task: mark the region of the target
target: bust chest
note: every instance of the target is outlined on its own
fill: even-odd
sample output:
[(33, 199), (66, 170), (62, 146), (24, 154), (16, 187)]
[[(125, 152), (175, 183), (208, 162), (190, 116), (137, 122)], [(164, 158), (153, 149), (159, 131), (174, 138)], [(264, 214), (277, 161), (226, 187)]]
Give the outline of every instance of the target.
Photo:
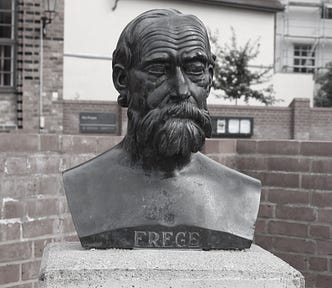
[[(84, 194), (89, 198), (86, 202), (90, 203), (90, 209), (94, 211), (93, 206), (97, 207), (96, 213), (93, 217), (99, 217), (101, 210), (103, 215), (108, 215), (111, 222), (114, 227), (127, 227), (144, 225), (153, 225), (174, 226), (189, 223), (198, 224), (198, 222), (212, 220), (217, 215), (216, 210), (222, 209), (222, 205), (216, 198), (222, 191), (220, 183), (214, 183), (205, 179), (200, 175), (193, 175), (184, 177), (181, 175), (174, 177), (165, 179), (138, 174), (128, 177), (114, 177), (108, 185), (103, 185), (97, 184), (93, 190), (86, 190)], [(91, 189), (91, 185), (86, 185), (87, 189)]]

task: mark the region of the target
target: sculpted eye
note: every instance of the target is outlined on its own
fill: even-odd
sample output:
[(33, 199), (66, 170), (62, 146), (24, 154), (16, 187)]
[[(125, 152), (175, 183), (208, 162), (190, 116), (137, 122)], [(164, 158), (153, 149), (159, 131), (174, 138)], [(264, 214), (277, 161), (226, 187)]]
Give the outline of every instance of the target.
[(150, 74), (158, 77), (163, 75), (167, 73), (168, 69), (167, 65), (159, 63), (155, 63), (148, 65), (145, 70)]
[(185, 69), (186, 73), (194, 75), (200, 75), (204, 73), (205, 71), (205, 67), (204, 63), (200, 62), (190, 62), (185, 65)]

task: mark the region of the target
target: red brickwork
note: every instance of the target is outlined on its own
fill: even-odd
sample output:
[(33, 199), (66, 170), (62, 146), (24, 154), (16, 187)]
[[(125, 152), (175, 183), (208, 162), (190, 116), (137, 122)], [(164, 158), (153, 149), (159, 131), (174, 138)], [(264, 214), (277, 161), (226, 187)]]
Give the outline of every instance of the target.
[(64, 28), (64, 0), (57, 0), (56, 15), (52, 23), (46, 26), (46, 35), (44, 39), (43, 64), (43, 86), (44, 90), (43, 99), (43, 115), (45, 118), (45, 126), (42, 133), (62, 133), (63, 129), (63, 109), (62, 105), (63, 97), (63, 62)]
[(302, 272), (306, 278), (306, 287), (332, 288), (332, 180), (332, 142), (267, 141), (238, 141), (237, 149), (238, 155), (238, 169), (261, 180), (263, 185), (263, 190), (260, 209), (256, 229), (255, 239), (256, 243), (283, 259)]
[(292, 125), (292, 109), (288, 107), (262, 107), (238, 106), (210, 105), (209, 109), (211, 116), (228, 117), (252, 117), (254, 120), (254, 133), (252, 138), (259, 139), (265, 138), (270, 139), (276, 138), (277, 139), (292, 139), (291, 129)]
[[(18, 0), (17, 5), (17, 73), (16, 77), (17, 81), (17, 91), (16, 96), (13, 96), (17, 103), (17, 111), (16, 115), (18, 128), (23, 128), (23, 132), (35, 132), (39, 131), (40, 106), (40, 86), (41, 82), (40, 71), (40, 56), (41, 20), (43, 8), (41, 0)], [(43, 40), (43, 78), (42, 113), (45, 118), (45, 125), (44, 132), (51, 133), (62, 132), (62, 87), (63, 53), (63, 29), (64, 17), (63, 19), (64, 4), (63, 0), (57, 2), (57, 12), (53, 22), (47, 26), (45, 38)]]
[[(332, 122), (332, 108), (310, 108), (310, 104), (308, 99), (295, 98), (289, 107), (268, 107), (236, 106), (212, 105), (208, 108), (212, 117), (252, 117), (254, 122), (254, 131), (252, 139), (285, 139), (308, 140), (332, 140), (332, 126), (325, 124)], [(64, 103), (64, 134), (79, 134), (79, 123), (78, 118), (79, 112), (113, 112), (118, 114), (118, 122), (119, 126), (117, 130), (119, 135), (124, 135), (126, 132), (127, 122), (126, 109), (122, 109), (117, 106), (116, 102), (100, 101), (86, 101), (66, 100)]]
[(310, 133), (311, 139), (318, 139), (327, 141), (331, 141), (332, 137), (332, 125), (329, 125), (329, 123), (332, 123), (332, 109), (317, 108), (313, 108), (312, 110), (311, 108), (311, 118)]
[[(331, 287), (332, 271), (332, 142), (320, 142), (276, 140), (244, 140), (228, 139), (221, 140), (213, 139), (207, 141), (203, 151), (212, 158), (226, 165), (240, 170), (261, 180), (263, 185), (258, 221), (256, 225), (255, 242), (286, 261), (304, 274), (308, 288), (324, 288)], [(0, 287), (36, 287), (36, 281), (44, 246), (49, 242), (73, 240), (77, 239), (62, 187), (61, 171), (78, 164), (108, 149), (120, 141), (122, 137), (67, 135), (7, 134), (0, 137)]]
[(37, 287), (35, 283), (37, 278), (43, 249), (47, 243), (58, 241), (77, 240), (62, 187), (61, 171), (74, 165), (78, 164), (115, 145), (122, 138), (116, 137), (83, 137), (50, 135), (0, 134), (0, 263), (0, 287)]
[(290, 106), (292, 109), (292, 139), (310, 139), (311, 113), (308, 99), (303, 99), (299, 98), (295, 100), (297, 101), (293, 101)]
[(231, 117), (252, 117), (254, 121), (254, 133), (252, 137), (254, 139), (285, 139), (308, 140), (323, 140), (332, 141), (332, 129), (331, 125), (326, 125), (332, 121), (332, 108), (310, 108), (309, 99), (295, 98), (289, 107), (264, 107), (242, 106), (231, 106), (213, 105), (209, 106), (210, 113), (212, 116)]

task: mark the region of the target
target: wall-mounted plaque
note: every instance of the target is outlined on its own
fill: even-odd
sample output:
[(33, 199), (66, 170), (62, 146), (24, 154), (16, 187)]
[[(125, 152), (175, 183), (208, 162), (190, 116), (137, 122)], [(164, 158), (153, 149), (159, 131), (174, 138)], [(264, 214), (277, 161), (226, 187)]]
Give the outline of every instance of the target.
[(81, 112), (79, 116), (79, 122), (80, 132), (83, 133), (116, 133), (117, 129), (117, 115), (114, 113), (106, 113), (86, 112)]

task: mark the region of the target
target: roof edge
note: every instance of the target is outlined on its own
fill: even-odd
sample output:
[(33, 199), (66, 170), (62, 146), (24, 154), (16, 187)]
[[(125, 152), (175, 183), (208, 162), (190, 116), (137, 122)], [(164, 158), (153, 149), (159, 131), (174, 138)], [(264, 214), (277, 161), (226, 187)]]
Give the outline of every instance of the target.
[(235, 1), (227, 0), (184, 0), (187, 1), (200, 3), (207, 4), (212, 4), (222, 6), (237, 8), (253, 10), (273, 13), (280, 12), (284, 10), (284, 5), (282, 5), (279, 1), (279, 4), (274, 5), (262, 4), (264, 5), (259, 5), (252, 3), (245, 3), (245, 1), (244, 1), (240, 3)]

